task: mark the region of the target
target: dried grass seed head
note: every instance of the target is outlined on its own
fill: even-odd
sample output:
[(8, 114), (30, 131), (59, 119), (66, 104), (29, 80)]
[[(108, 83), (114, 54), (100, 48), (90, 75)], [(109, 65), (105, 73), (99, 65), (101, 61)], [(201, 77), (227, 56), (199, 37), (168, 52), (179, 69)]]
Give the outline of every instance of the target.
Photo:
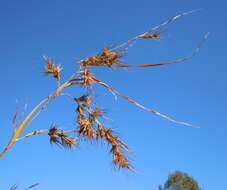
[(114, 66), (118, 66), (123, 65), (119, 59), (123, 56), (123, 52), (119, 51), (111, 51), (109, 48), (105, 47), (102, 52), (102, 53), (97, 55), (91, 56), (85, 59), (80, 62), (80, 66), (84, 67), (93, 66), (107, 66), (109, 67)]
[(156, 32), (154, 33), (145, 33), (138, 36), (138, 38), (143, 39), (160, 39), (161, 37), (161, 33), (160, 32)]
[(129, 150), (128, 146), (119, 139), (119, 137), (113, 134), (113, 130), (111, 129), (106, 129), (105, 138), (107, 141), (108, 142), (114, 146), (116, 146), (123, 149), (128, 151)]
[(53, 143), (63, 146), (65, 148), (73, 149), (71, 148), (75, 147), (76, 143), (76, 139), (72, 137), (70, 137), (66, 135), (65, 135), (63, 130), (59, 130), (55, 127), (51, 127), (49, 130), (48, 134), (50, 137), (50, 142)]
[(86, 137), (89, 139), (91, 139), (95, 137), (95, 131), (93, 127), (93, 121), (92, 121), (88, 119), (81, 121), (80, 122), (78, 128), (79, 126), (79, 130), (78, 132), (81, 136)]
[(111, 149), (111, 153), (113, 154), (113, 164), (119, 168), (119, 169), (123, 168), (121, 169), (125, 169), (132, 170), (133, 169), (129, 161), (124, 154), (120, 149), (118, 146), (114, 145), (113, 145)]
[(103, 129), (98, 127), (98, 129), (96, 131), (96, 137), (97, 141), (99, 138), (103, 139), (104, 138), (106, 134), (104, 130)]
[(120, 66), (121, 64), (120, 58), (123, 56), (123, 52), (119, 51), (112, 51), (108, 48), (104, 48), (102, 53), (100, 57), (101, 58), (101, 62), (103, 66), (110, 66), (108, 67), (115, 66)]
[(99, 108), (97, 107), (89, 113), (89, 118), (94, 121), (99, 117), (103, 116), (104, 114), (104, 112)]
[(61, 142), (62, 146), (63, 146), (70, 149), (74, 148), (76, 144), (76, 139), (72, 137), (67, 136), (63, 134), (59, 137), (61, 138)]
[(50, 138), (50, 143), (54, 143), (58, 144), (59, 143), (58, 130), (57, 128), (53, 126), (53, 127), (50, 128), (48, 134)]
[(91, 56), (85, 59), (80, 62), (80, 66), (84, 67), (91, 66), (98, 66), (98, 64), (100, 61), (100, 56), (96, 55), (92, 56)]
[(81, 79), (81, 84), (86, 87), (91, 86), (94, 82), (95, 84), (95, 81), (90, 70), (88, 69), (84, 69), (80, 71)]
[(62, 68), (61, 67), (60, 65), (56, 65), (52, 59), (45, 55), (43, 57), (46, 62), (45, 68), (45, 72), (47, 75), (51, 75), (52, 76), (56, 79), (58, 80), (56, 81), (60, 81), (61, 73)]
[(84, 95), (78, 98), (73, 99), (79, 104), (82, 105), (87, 105), (88, 106), (92, 104), (92, 101), (90, 96), (88, 95)]

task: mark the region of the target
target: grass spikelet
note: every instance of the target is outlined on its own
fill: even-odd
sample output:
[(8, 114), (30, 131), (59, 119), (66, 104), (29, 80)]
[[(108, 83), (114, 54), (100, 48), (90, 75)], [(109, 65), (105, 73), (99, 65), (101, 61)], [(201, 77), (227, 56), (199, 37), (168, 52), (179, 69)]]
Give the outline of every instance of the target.
[(65, 148), (71, 149), (75, 147), (76, 143), (76, 142), (75, 138), (67, 136), (68, 135), (64, 134), (64, 131), (63, 130), (59, 130), (54, 126), (50, 128), (48, 134), (50, 138), (50, 142), (51, 144), (53, 143), (59, 145), (60, 145)]
[(81, 84), (86, 87), (88, 87), (92, 85), (95, 81), (93, 80), (93, 76), (90, 70), (86, 69), (82, 70), (81, 69), (80, 73), (82, 77), (81, 78)]
[(111, 150), (110, 152), (112, 153), (113, 159), (112, 161), (114, 165), (120, 169), (124, 169), (133, 170), (133, 168), (125, 155), (126, 154), (125, 152), (129, 151), (129, 150), (128, 146), (121, 141), (117, 136), (113, 134), (113, 130), (111, 129), (107, 129), (102, 125), (98, 125), (98, 128), (96, 132), (96, 138), (99, 139), (99, 138), (104, 139), (107, 143), (111, 145)]
[(95, 109), (91, 111), (90, 116), (90, 118), (94, 120), (99, 117), (103, 116), (104, 114), (103, 110), (99, 109), (101, 108), (96, 107)]
[(93, 121), (88, 119), (84, 119), (86, 120), (78, 121), (79, 132), (78, 130), (79, 135), (80, 135), (89, 139), (93, 139), (95, 136), (95, 131), (93, 127)]
[(71, 149), (75, 147), (76, 143), (76, 142), (75, 138), (67, 136), (63, 134), (60, 135), (61, 141), (62, 146), (67, 147), (65, 148)]
[(145, 39), (160, 39), (161, 38), (161, 34), (158, 32), (154, 33), (146, 33), (139, 35), (138, 34), (138, 38)]
[(59, 83), (60, 81), (61, 73), (62, 67), (61, 69), (60, 65), (56, 65), (52, 59), (45, 55), (43, 55), (43, 57), (46, 62), (45, 68), (43, 69), (45, 69), (45, 73), (48, 75), (53, 76)]
[(120, 58), (124, 55), (123, 51), (111, 51), (108, 47), (103, 48), (103, 49), (102, 53), (97, 55), (91, 56), (81, 61), (80, 62), (80, 66), (84, 67), (93, 66), (97, 66), (114, 67), (127, 67), (127, 65), (122, 63), (120, 60)]
[(75, 101), (79, 104), (88, 106), (92, 104), (92, 101), (90, 96), (88, 95), (82, 95), (82, 96), (78, 98), (74, 98)]
[(113, 156), (113, 160), (112, 161), (115, 166), (119, 168), (117, 169), (125, 169), (133, 171), (133, 167), (131, 165), (129, 161), (125, 156), (123, 152), (120, 150), (118, 146), (114, 145), (113, 145), (111, 149), (111, 152)]

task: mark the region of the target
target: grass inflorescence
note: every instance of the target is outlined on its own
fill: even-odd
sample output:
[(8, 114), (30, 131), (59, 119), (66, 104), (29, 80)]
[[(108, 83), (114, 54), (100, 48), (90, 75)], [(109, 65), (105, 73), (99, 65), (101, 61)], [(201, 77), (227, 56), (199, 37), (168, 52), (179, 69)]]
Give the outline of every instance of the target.
[[(178, 63), (186, 61), (194, 57), (199, 51), (203, 43), (208, 37), (208, 32), (204, 37), (202, 41), (194, 50), (191, 54), (175, 59), (158, 63), (152, 63), (136, 65), (127, 64), (122, 61), (122, 57), (127, 53), (134, 43), (138, 40), (160, 40), (162, 36), (161, 29), (176, 20), (195, 11), (190, 11), (175, 16), (145, 32), (134, 37), (121, 44), (115, 46), (111, 48), (104, 47), (101, 52), (83, 59), (78, 62), (79, 68), (69, 79), (61, 83), (62, 67), (56, 64), (51, 58), (46, 55), (43, 56), (45, 62), (44, 71), (48, 76), (52, 77), (57, 81), (57, 85), (56, 89), (39, 103), (35, 107), (23, 120), (22, 117), (18, 118), (18, 113), (17, 111), (12, 120), (14, 128), (12, 136), (10, 139), (8, 144), (0, 154), (0, 158), (13, 146), (15, 142), (30, 137), (40, 134), (48, 136), (51, 144), (52, 143), (67, 149), (72, 149), (78, 145), (77, 141), (81, 138), (89, 140), (103, 141), (111, 147), (110, 152), (112, 155), (112, 161), (115, 166), (119, 168), (133, 170), (133, 168), (129, 160), (126, 155), (129, 150), (128, 146), (118, 137), (112, 129), (105, 126), (102, 121), (105, 114), (101, 108), (95, 103), (95, 99), (91, 95), (91, 90), (93, 85), (99, 85), (105, 88), (108, 92), (113, 93), (115, 97), (119, 97), (136, 106), (148, 112), (156, 115), (174, 123), (190, 127), (195, 127), (197, 126), (177, 120), (152, 108), (147, 107), (120, 92), (95, 76), (92, 70), (93, 67), (107, 67), (128, 68), (142, 68), (155, 67)], [(24, 136), (22, 134), (39, 114), (46, 109), (49, 104), (59, 96), (63, 96), (70, 99), (75, 106), (75, 122), (76, 126), (71, 130), (59, 129), (56, 125), (52, 125), (48, 130), (38, 129), (29, 133)], [(70, 94), (65, 93), (68, 87), (79, 86), (88, 90), (87, 92), (76, 97)]]

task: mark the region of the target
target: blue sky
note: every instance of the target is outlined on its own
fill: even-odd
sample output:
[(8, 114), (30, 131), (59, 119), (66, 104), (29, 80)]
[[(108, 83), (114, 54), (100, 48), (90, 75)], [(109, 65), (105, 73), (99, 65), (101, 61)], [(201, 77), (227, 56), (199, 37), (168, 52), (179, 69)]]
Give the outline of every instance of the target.
[[(56, 189), (54, 190), (73, 189), (94, 190), (107, 189), (112, 190), (116, 189), (145, 190), (156, 189), (159, 183), (163, 184), (170, 172), (180, 170), (188, 173), (196, 178), (202, 188), (207, 190), (224, 189), (224, 182), (227, 178), (226, 169), (227, 156), (226, 151), (227, 143), (226, 136), (227, 132), (226, 99), (227, 88), (226, 83), (227, 78), (226, 45), (225, 41), (227, 30), (225, 22), (227, 5), (225, 1), (194, 0), (188, 1), (166, 1), (162, 0), (156, 1), (147, 0), (83, 1), (70, 0), (66, 1), (38, 1), (30, 0), (12, 1), (0, 0), (0, 78), (1, 82), (0, 109), (0, 144), (2, 149), (10, 137), (12, 131), (11, 120), (16, 108), (16, 98), (22, 108), (26, 102), (29, 110), (56, 87), (54, 81), (43, 75), (43, 61), (41, 56), (44, 52), (51, 56), (64, 67), (63, 73), (65, 78), (69, 77), (75, 71), (76, 61), (84, 57), (100, 52), (103, 47), (116, 44), (145, 31), (170, 17), (182, 12), (200, 8), (204, 10), (183, 18), (173, 23), (165, 29), (163, 39), (159, 41), (152, 41), (138, 42), (123, 59), (126, 63), (135, 64), (157, 62), (186, 55), (192, 51), (206, 32), (210, 31), (211, 35), (199, 54), (191, 60), (180, 64), (144, 70), (95, 69), (96, 76), (109, 83), (123, 93), (151, 107), (180, 119), (201, 126), (200, 130), (177, 125), (145, 112), (121, 99), (116, 100), (102, 88), (95, 88), (97, 100), (104, 108), (111, 119), (107, 124), (115, 129), (132, 150), (130, 157), (138, 173), (132, 174), (124, 171), (115, 172), (111, 164), (111, 157), (108, 146), (88, 143), (82, 143), (73, 152), (60, 149), (50, 145), (46, 137), (39, 136), (17, 143), (5, 156), (0, 162), (0, 189), (8, 189), (11, 184), (18, 183), (22, 187), (35, 182), (40, 182), (39, 190)], [(69, 129), (74, 127), (74, 107), (66, 100), (59, 98), (28, 128), (27, 132), (40, 128), (48, 128), (53, 121)], [(70, 90), (77, 96), (78, 88)]]

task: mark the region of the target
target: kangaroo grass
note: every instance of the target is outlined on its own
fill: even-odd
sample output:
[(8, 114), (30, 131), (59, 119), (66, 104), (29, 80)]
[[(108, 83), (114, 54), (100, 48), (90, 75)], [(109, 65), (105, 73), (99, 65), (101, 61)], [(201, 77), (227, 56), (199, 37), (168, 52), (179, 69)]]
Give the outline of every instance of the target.
[[(138, 35), (112, 48), (103, 48), (102, 52), (88, 57), (79, 61), (79, 68), (69, 79), (61, 83), (62, 67), (54, 62), (53, 59), (45, 55), (43, 57), (45, 62), (44, 73), (49, 76), (55, 79), (57, 83), (56, 89), (50, 94), (36, 105), (23, 120), (24, 113), (19, 116), (18, 109), (12, 118), (13, 132), (11, 138), (6, 146), (0, 154), (0, 158), (18, 141), (23, 140), (38, 135), (44, 135), (48, 137), (51, 144), (55, 144), (62, 147), (70, 150), (77, 146), (78, 139), (85, 139), (91, 141), (104, 142), (111, 147), (110, 152), (112, 155), (112, 163), (118, 168), (123, 169), (134, 170), (127, 156), (129, 149), (127, 145), (120, 139), (112, 129), (107, 127), (103, 124), (102, 119), (105, 119), (105, 114), (100, 107), (96, 105), (95, 101), (91, 94), (90, 88), (94, 85), (99, 85), (105, 88), (116, 97), (119, 97), (136, 106), (148, 112), (163, 118), (173, 123), (190, 127), (198, 127), (189, 123), (181, 121), (160, 112), (155, 109), (147, 107), (125, 95), (124, 95), (110, 85), (98, 79), (92, 71), (92, 67), (107, 67), (130, 68), (144, 68), (161, 66), (170, 64), (174, 64), (187, 61), (193, 58), (200, 50), (205, 41), (207, 40), (209, 33), (205, 34), (202, 40), (190, 55), (173, 60), (165, 61), (159, 63), (155, 63), (135, 65), (124, 64), (121, 59), (136, 40), (145, 40), (160, 39), (162, 34), (161, 29), (178, 19), (186, 15), (191, 14), (199, 10), (195, 10), (179, 14), (156, 26), (144, 33)], [(28, 127), (48, 106), (51, 102), (55, 100), (58, 96), (62, 96), (71, 100), (75, 106), (75, 127), (71, 130), (60, 129), (56, 124), (52, 124), (50, 128), (45, 130), (38, 129), (23, 136), (22, 135)], [(80, 94), (76, 96), (66, 93), (67, 88), (77, 86), (87, 89), (86, 94)], [(17, 188), (17, 186), (13, 186), (12, 190)]]

